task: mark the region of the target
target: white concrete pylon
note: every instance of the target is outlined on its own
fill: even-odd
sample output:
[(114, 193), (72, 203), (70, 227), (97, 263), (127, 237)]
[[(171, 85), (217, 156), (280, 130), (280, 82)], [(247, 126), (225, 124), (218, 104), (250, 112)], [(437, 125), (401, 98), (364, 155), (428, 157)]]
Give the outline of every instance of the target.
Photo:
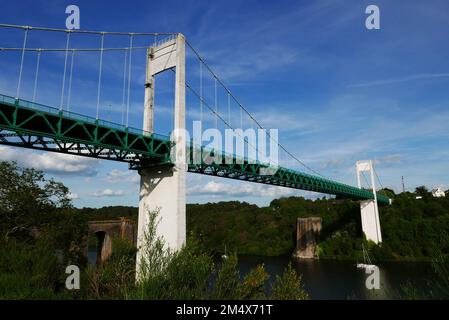
[(143, 257), (144, 234), (148, 228), (149, 212), (159, 210), (158, 223), (156, 230), (157, 235), (163, 237), (168, 247), (173, 250), (178, 250), (185, 244), (186, 238), (186, 185), (185, 178), (186, 172), (185, 149), (185, 138), (182, 134), (185, 128), (185, 37), (179, 33), (176, 38), (162, 43), (148, 50), (145, 91), (143, 130), (150, 133), (154, 132), (154, 101), (155, 75), (169, 69), (174, 68), (176, 73), (175, 88), (174, 129), (171, 139), (177, 142), (172, 151), (176, 157), (171, 158), (175, 166), (157, 166), (140, 170), (141, 179), (139, 209), (137, 244), (138, 250), (136, 268), (138, 278), (139, 276), (140, 262)]
[(362, 229), (367, 239), (372, 241), (377, 244), (382, 242), (381, 229), (379, 217), (379, 213), (377, 201), (377, 195), (374, 176), (374, 170), (372, 160), (366, 161), (357, 161), (356, 166), (356, 170), (358, 186), (360, 188), (362, 188), (361, 181), (361, 174), (368, 171), (370, 172), (370, 176), (372, 191), (375, 199), (361, 201), (360, 205), (361, 211), (361, 215)]

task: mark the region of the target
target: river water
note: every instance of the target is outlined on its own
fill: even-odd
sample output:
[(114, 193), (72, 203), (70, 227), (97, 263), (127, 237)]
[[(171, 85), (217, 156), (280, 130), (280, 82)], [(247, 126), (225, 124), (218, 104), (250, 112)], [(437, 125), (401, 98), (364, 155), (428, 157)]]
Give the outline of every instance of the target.
[(367, 290), (365, 283), (368, 276), (363, 269), (357, 269), (354, 263), (332, 260), (300, 261), (286, 257), (239, 256), (240, 273), (246, 273), (252, 268), (263, 262), (266, 270), (270, 275), (270, 282), (274, 281), (276, 275), (281, 275), (290, 261), (298, 273), (302, 275), (304, 286), (311, 299), (392, 299), (397, 298), (397, 294), (402, 285), (408, 282), (418, 289), (424, 290), (432, 276), (432, 270), (431, 265), (427, 263), (409, 262), (391, 262), (379, 264), (380, 286), (380, 290)]
[[(246, 274), (253, 268), (260, 264), (264, 264), (265, 269), (270, 276), (266, 289), (268, 290), (277, 275), (281, 275), (290, 261), (298, 273), (302, 275), (303, 284), (311, 299), (392, 299), (397, 298), (397, 294), (401, 286), (408, 282), (418, 289), (423, 289), (428, 288), (428, 283), (432, 276), (432, 269), (429, 263), (407, 262), (391, 262), (378, 264), (380, 276), (380, 290), (367, 290), (365, 283), (367, 276), (364, 269), (357, 269), (354, 263), (344, 261), (326, 260), (322, 260), (300, 261), (286, 257), (244, 256), (239, 256), (239, 269), (242, 276)], [(94, 250), (89, 250), (88, 255), (89, 262), (94, 265), (97, 253)]]

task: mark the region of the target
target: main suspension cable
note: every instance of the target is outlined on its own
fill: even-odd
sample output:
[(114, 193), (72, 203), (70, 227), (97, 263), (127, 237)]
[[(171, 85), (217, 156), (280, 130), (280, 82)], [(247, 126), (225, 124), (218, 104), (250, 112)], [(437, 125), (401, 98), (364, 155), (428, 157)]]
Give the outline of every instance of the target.
[[(208, 104), (203, 98), (201, 98), (199, 93), (193, 89), (193, 87), (187, 82), (185, 82), (185, 86), (199, 99), (202, 100), (203, 104), (208, 108), (211, 113), (219, 118), (228, 128), (233, 129), (235, 129), (228, 122), (215, 111), (213, 107)], [(243, 137), (244, 141), (248, 144), (247, 145), (251, 147), (260, 155), (258, 149), (250, 143), (249, 142), (246, 137)], [(176, 72), (172, 69), (169, 69), (173, 72)], [(240, 136), (239, 132), (236, 133)]]
[(127, 35), (140, 36), (171, 36), (179, 34), (174, 32), (154, 33), (118, 32), (97, 31), (69, 29), (51, 28), (43, 27), (25, 26), (10, 24), (0, 24), (0, 28), (9, 28), (29, 30), (49, 31), (54, 32), (67, 32), (85, 34), (94, 34), (99, 35), (103, 34), (108, 35), (114, 35), (123, 36)]
[[(232, 93), (224, 83), (220, 79), (206, 62), (200, 55), (196, 49), (186, 40), (187, 45), (193, 52), (196, 56), (204, 65), (207, 69), (223, 88), (228, 91), (233, 100), (237, 103), (242, 110), (249, 116), (260, 129), (265, 129), (251, 114), (240, 102)], [(289, 151), (280, 143), (270, 135), (267, 130), (267, 136), (272, 140), (277, 143), (279, 147), (283, 150), (291, 157), (305, 168), (319, 176), (325, 179), (328, 179), (306, 164), (295, 156)], [(243, 129), (243, 121), (241, 115), (241, 126)]]
[(376, 177), (378, 181), (381, 188), (381, 193), (384, 193), (385, 190), (383, 189), (385, 189), (384, 186), (383, 186), (381, 181), (375, 169), (374, 170), (374, 166), (373, 165), (373, 170)]
[[(72, 48), (68, 49), (62, 48), (28, 48), (6, 47), (0, 47), (0, 51), (28, 51), (55, 52), (60, 52), (73, 51), (77, 52), (79, 51), (83, 52), (83, 51), (87, 52), (92, 51), (126, 51), (130, 49), (129, 47), (124, 47), (106, 48), (100, 49), (102, 48)], [(135, 46), (131, 49), (136, 50), (140, 50), (145, 49), (145, 50), (149, 48), (148, 46)]]
[[(218, 114), (218, 104), (217, 87), (217, 80), (218, 79), (214, 78), (214, 100), (215, 110), (215, 114)], [(218, 117), (215, 117), (215, 128), (218, 129)]]

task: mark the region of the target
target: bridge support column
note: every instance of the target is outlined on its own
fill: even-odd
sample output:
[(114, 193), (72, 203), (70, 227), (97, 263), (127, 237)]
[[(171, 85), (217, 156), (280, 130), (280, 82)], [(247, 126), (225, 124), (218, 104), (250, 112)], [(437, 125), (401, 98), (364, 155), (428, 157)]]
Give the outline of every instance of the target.
[(361, 215), (362, 229), (367, 239), (372, 241), (377, 244), (382, 242), (381, 230), (379, 217), (379, 213), (377, 201), (377, 196), (374, 177), (374, 172), (373, 165), (372, 161), (358, 161), (356, 164), (356, 171), (357, 175), (358, 187), (361, 188), (361, 181), (360, 176), (363, 172), (368, 171), (370, 172), (370, 177), (373, 195), (374, 195), (374, 199), (361, 201), (360, 205), (361, 211)]
[(159, 211), (158, 219), (159, 223), (157, 226), (157, 234), (163, 237), (169, 248), (176, 250), (180, 249), (185, 243), (186, 237), (186, 201), (185, 172), (184, 168), (168, 166), (163, 166), (152, 168), (144, 169), (140, 171), (141, 178), (139, 212), (138, 245), (144, 245), (141, 238), (146, 230), (149, 219), (149, 212)]
[(138, 280), (142, 259), (145, 259), (145, 245), (144, 236), (148, 228), (149, 212), (158, 210), (159, 214), (157, 219), (159, 222), (156, 229), (157, 236), (163, 237), (168, 248), (178, 251), (186, 242), (186, 183), (185, 138), (184, 134), (185, 126), (185, 37), (179, 33), (176, 38), (162, 43), (148, 50), (145, 91), (144, 120), (144, 130), (150, 132), (154, 131), (154, 93), (155, 75), (171, 68), (176, 68), (175, 91), (174, 125), (171, 139), (175, 144), (171, 151), (171, 159), (172, 165), (162, 165), (141, 169), (139, 172), (141, 176), (137, 244), (138, 250), (136, 268)]

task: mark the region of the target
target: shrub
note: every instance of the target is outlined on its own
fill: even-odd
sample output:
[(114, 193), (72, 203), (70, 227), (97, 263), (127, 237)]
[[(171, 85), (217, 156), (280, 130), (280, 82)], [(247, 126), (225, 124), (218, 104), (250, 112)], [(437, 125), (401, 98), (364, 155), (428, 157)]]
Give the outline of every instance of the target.
[(296, 271), (295, 271), (292, 266), (290, 262), (284, 271), (283, 276), (276, 276), (276, 280), (272, 287), (272, 294), (271, 298), (277, 300), (303, 300), (308, 299), (308, 295), (303, 287), (302, 281), (302, 277), (297, 275)]
[(213, 289), (212, 298), (217, 300), (220, 299), (224, 300), (235, 299), (237, 290), (240, 280), (239, 272), (237, 262), (238, 264), (238, 259), (236, 254), (233, 254), (224, 259), (220, 269), (217, 273), (215, 284)]

